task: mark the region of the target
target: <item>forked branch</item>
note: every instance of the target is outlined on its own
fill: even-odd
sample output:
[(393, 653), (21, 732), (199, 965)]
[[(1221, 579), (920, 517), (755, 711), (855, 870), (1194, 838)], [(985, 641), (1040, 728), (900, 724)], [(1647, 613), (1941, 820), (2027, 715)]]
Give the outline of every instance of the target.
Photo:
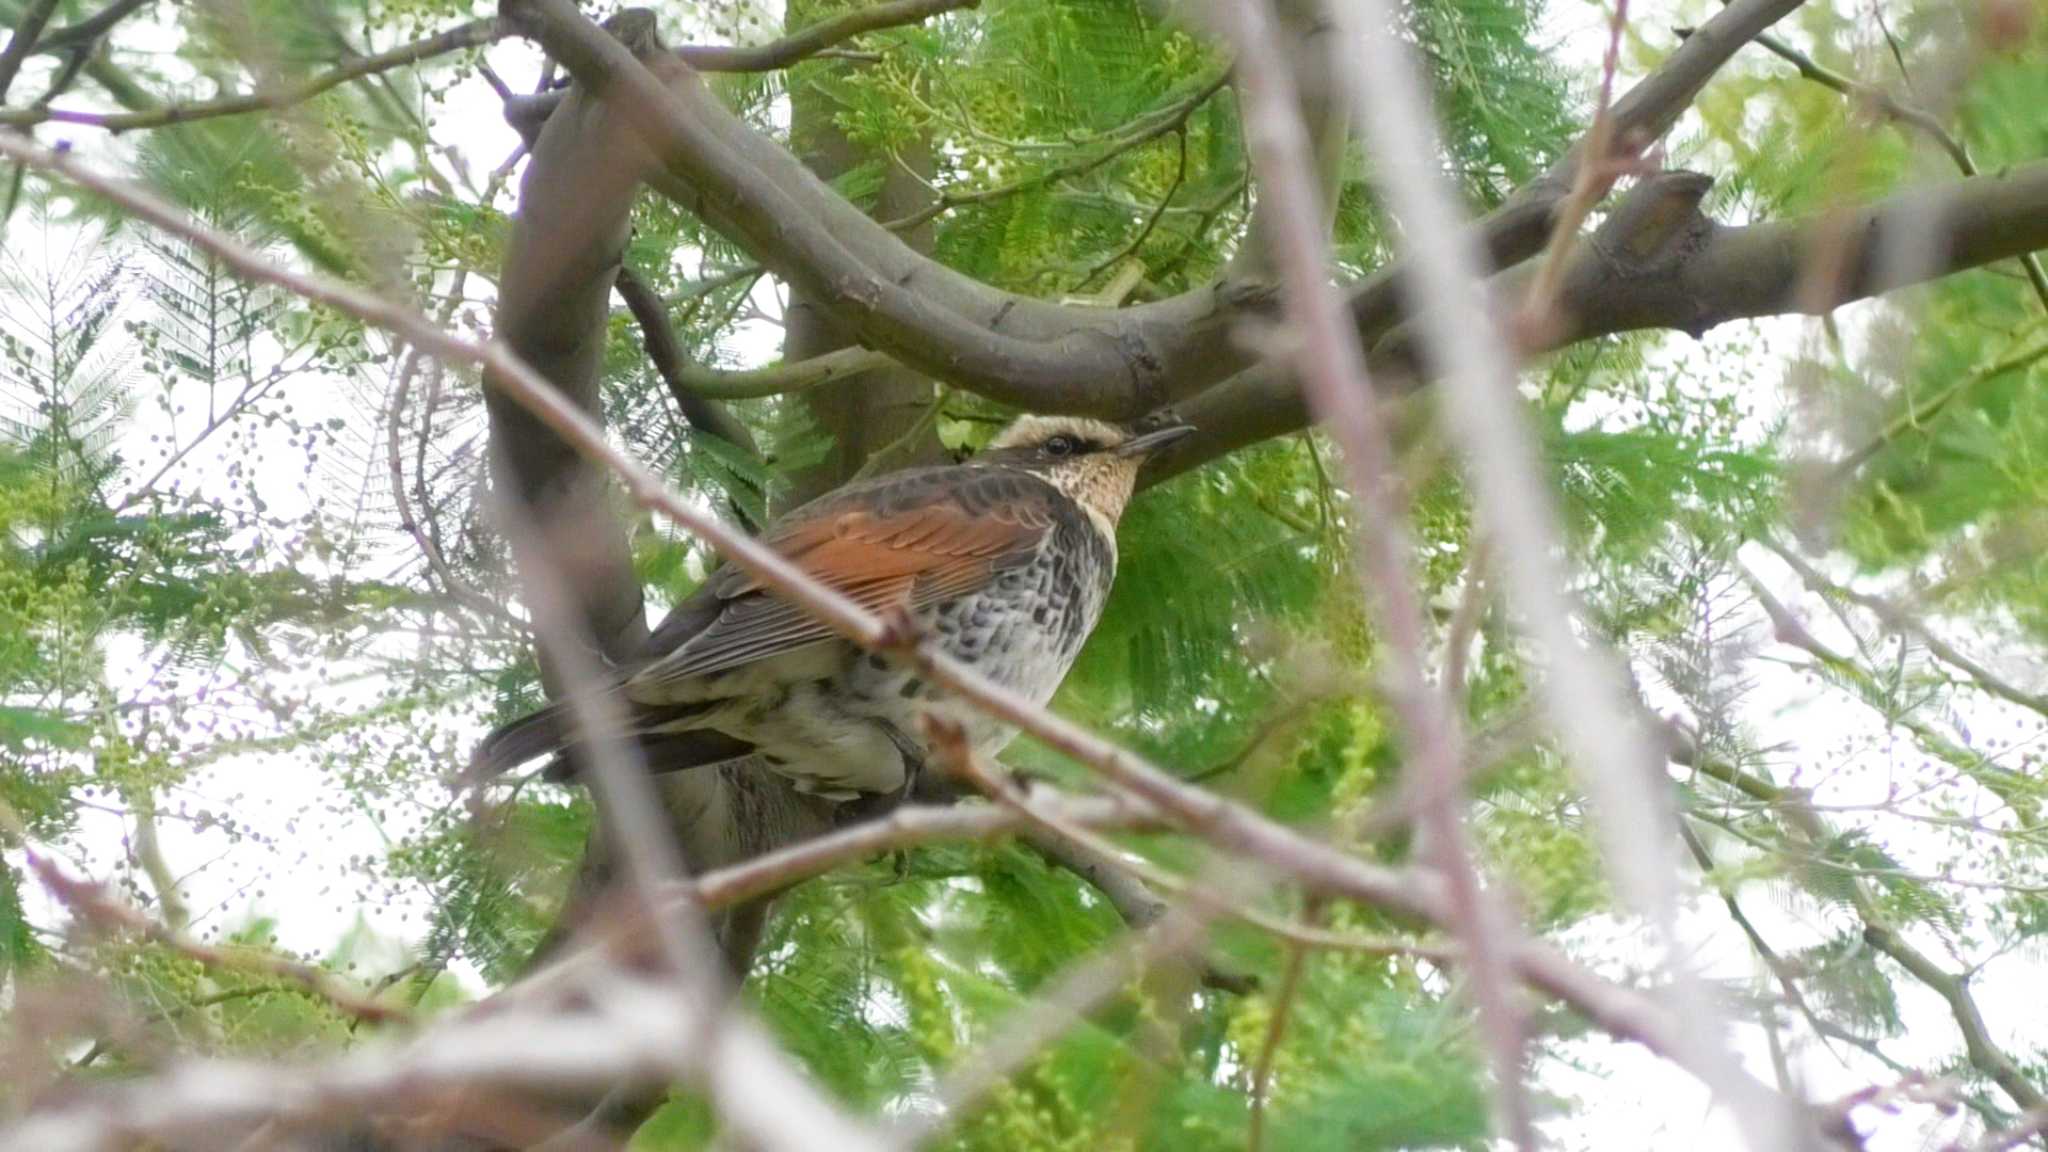
[[(939, 650), (907, 641), (902, 632), (810, 577), (785, 558), (667, 488), (656, 475), (609, 444), (593, 421), (500, 343), (479, 341), (435, 327), (417, 312), (362, 289), (320, 275), (289, 270), (129, 185), (98, 175), (77, 160), (19, 139), (0, 135), (0, 154), (67, 178), (154, 226), (183, 236), (241, 276), (283, 288), (308, 301), (392, 332), (447, 363), (481, 363), (510, 400), (524, 407), (576, 452), (615, 473), (633, 498), (704, 540), (768, 587), (855, 644), (907, 661), (966, 704), (1036, 736), (1048, 746), (1093, 768), (1106, 782), (1225, 852), (1252, 856), (1315, 892), (1364, 903), (1435, 924), (1455, 923), (1447, 895), (1437, 877), (1377, 867), (1190, 784), (983, 677)], [(1507, 960), (1523, 981), (1564, 1000), (1615, 1036), (1641, 1042), (1684, 1065), (1690, 1049), (1666, 1009), (1638, 992), (1601, 979), (1541, 943), (1522, 939)]]

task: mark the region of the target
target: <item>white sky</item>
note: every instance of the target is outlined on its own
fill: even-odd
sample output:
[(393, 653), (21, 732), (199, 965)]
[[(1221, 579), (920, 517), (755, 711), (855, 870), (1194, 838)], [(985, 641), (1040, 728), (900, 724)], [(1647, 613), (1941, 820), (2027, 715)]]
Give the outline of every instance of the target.
[[(183, 874), (183, 889), (201, 927), (232, 928), (255, 919), (275, 919), (282, 947), (318, 954), (361, 924), (379, 944), (359, 958), (367, 972), (397, 968), (426, 927), (429, 895), (415, 888), (366, 882), (352, 860), (377, 857), (419, 825), (419, 814), (444, 798), (426, 795), (376, 814), (342, 801), (331, 780), (296, 755), (243, 755), (207, 767), (168, 799), (174, 810), (226, 810), (263, 827), (288, 826), (268, 843), (231, 843), (222, 832), (168, 818), (161, 830), (165, 855)], [(1631, 1047), (1595, 1040), (1567, 1045), (1568, 1061), (1546, 1061), (1541, 1086), (1588, 1101), (1578, 1114), (1545, 1126), (1566, 1147), (1719, 1148), (1738, 1146), (1739, 1137), (1692, 1080)], [(1742, 720), (1780, 747), (1781, 762), (1800, 766), (1824, 803), (1881, 799), (1888, 783), (1919, 759), (1868, 717), (1770, 658), (1786, 657), (1765, 632), (1741, 667), (1758, 681)], [(2044, 957), (2017, 951), (1986, 964), (1973, 985), (1996, 1038), (2020, 1052), (2048, 1034), (2048, 1000), (2038, 995)], [(1701, 345), (1675, 339), (1660, 358), (1669, 365), (1695, 368), (1745, 357), (1760, 375), (1774, 379), (1812, 333), (1809, 323), (1788, 321), (1713, 335)], [(516, 141), (483, 81), (474, 79), (451, 92), (437, 121), (445, 138), (457, 140), (476, 183), (505, 156)], [(1908, 1063), (1933, 1063), (1961, 1046), (1945, 1004), (1915, 982), (1900, 979), (1910, 1037), (1888, 1047)], [(1708, 899), (1686, 921), (1700, 948), (1696, 961), (1710, 976), (1739, 978), (1756, 970), (1750, 951), (1715, 899)], [(348, 499), (317, 478), (309, 489), (292, 448), (273, 430), (267, 436), (262, 490), (280, 516), (295, 516), (317, 499)], [(1812, 1096), (1826, 1099), (1890, 1080), (1866, 1060), (1809, 1047), (1794, 1051), (1794, 1065)], [(1604, 40), (1605, 12), (1595, 5), (1555, 0), (1548, 32), (1572, 60), (1593, 75)], [(103, 878), (125, 870), (127, 821), (114, 812), (86, 812), (73, 862)], [(1753, 890), (1744, 893), (1745, 909), (1783, 953), (1821, 938), (1805, 917)], [(1918, 1148), (1954, 1134), (1925, 1107), (1895, 1117), (1859, 1116), (1878, 1127), (1877, 1152)], [(305, 380), (293, 386), (302, 416), (359, 403), (387, 383)], [(1832, 621), (1773, 557), (1753, 561), (1824, 640), (1839, 642)], [(1628, 925), (1594, 924), (1572, 942), (1613, 961), (1635, 954)], [(491, 63), (515, 86), (530, 87), (538, 58), (516, 41), (492, 48)], [(277, 672), (286, 691), (333, 696), (332, 669), (313, 663)], [(773, 359), (777, 332), (763, 324), (728, 350), (747, 363)], [(218, 451), (197, 453), (182, 473), (188, 485), (217, 485), (228, 462)], [(38, 133), (45, 142), (68, 138), (90, 155), (121, 146), (94, 132), (53, 128)], [(1981, 703), (1967, 713), (1971, 727), (1986, 730), (2018, 721), (2006, 707)], [(1751, 1068), (1768, 1079), (1770, 1066), (1758, 1033), (1746, 1028), (1738, 1045)], [(1680, 21), (1664, 3), (1635, 17), (1641, 27), (1661, 28)], [(1934, 848), (1890, 835), (1886, 844), (1909, 861)], [(115, 653), (115, 667), (143, 664), (138, 650)], [(369, 700), (375, 683), (339, 689)], [(1997, 653), (1996, 637), (1975, 637), (1987, 653)], [(2016, 675), (2040, 683), (2030, 659)], [(1846, 745), (1858, 753), (1845, 765), (1836, 752)], [(35, 912), (41, 923), (56, 919), (46, 904)], [(8, 232), (10, 246), (24, 233), (20, 220)], [(150, 421), (138, 420), (138, 453)], [(473, 973), (459, 973), (472, 990), (481, 987)], [(2031, 718), (2030, 740), (2039, 737), (2039, 718)]]

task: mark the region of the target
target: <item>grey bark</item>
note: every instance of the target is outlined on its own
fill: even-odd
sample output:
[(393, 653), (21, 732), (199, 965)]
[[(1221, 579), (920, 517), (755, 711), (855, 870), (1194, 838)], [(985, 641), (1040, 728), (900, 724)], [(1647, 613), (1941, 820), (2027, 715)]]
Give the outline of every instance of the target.
[[(932, 380), (911, 368), (896, 367), (866, 372), (850, 384), (806, 391), (800, 401), (811, 420), (833, 440), (826, 458), (795, 476), (789, 503), (796, 504), (828, 491), (853, 476), (880, 448), (891, 447), (894, 466), (933, 463), (944, 454), (934, 426), (922, 420), (936, 392)], [(920, 142), (890, 158), (855, 144), (835, 122), (842, 106), (823, 87), (803, 81), (810, 71), (792, 74), (790, 88), (791, 134), (796, 156), (817, 180), (829, 182), (867, 163), (886, 165), (871, 216), (889, 221), (917, 215), (935, 201), (928, 182), (933, 170), (929, 149)], [(857, 335), (840, 323), (829, 295), (807, 286), (791, 285), (785, 319), (784, 362), (805, 360), (855, 344)], [(921, 255), (929, 252), (934, 228), (927, 222), (899, 236), (902, 244)], [(792, 3), (787, 7), (792, 34), (813, 15), (816, 4)], [(820, 63), (812, 68), (848, 69), (850, 65)]]
[[(593, 91), (616, 94), (663, 163), (650, 182), (744, 246), (780, 277), (829, 307), (842, 330), (922, 371), (994, 399), (1029, 409), (1130, 417), (1188, 396), (1251, 364), (1254, 353), (1235, 338), (1239, 323), (1271, 313), (1270, 286), (1228, 274), (1212, 284), (1157, 302), (1112, 311), (1067, 306), (997, 290), (923, 256), (840, 197), (775, 142), (751, 129), (718, 104), (689, 69), (673, 58), (654, 59), (651, 74), (591, 27), (567, 0), (508, 0), (504, 11)], [(1664, 66), (1616, 102), (1616, 138), (1653, 137), (1668, 127), (1738, 46), (1797, 6), (1801, 0), (1736, 0), (1673, 51)], [(1540, 250), (1579, 166), (1576, 148), (1482, 222), (1496, 255), (1511, 264)], [(1398, 303), (1397, 278), (1390, 273), (1359, 287), (1354, 309), (1372, 315)]]

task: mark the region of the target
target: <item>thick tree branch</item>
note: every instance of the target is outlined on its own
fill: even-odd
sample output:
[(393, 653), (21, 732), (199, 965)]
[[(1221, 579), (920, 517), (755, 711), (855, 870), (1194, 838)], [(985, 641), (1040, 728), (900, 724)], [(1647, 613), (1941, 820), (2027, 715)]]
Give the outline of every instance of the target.
[[(1687, 37), (1657, 69), (1613, 103), (1608, 116), (1608, 139), (1637, 146), (1662, 136), (1691, 105), (1708, 82), (1737, 50), (1802, 4), (1804, 0), (1735, 0)], [(1573, 187), (1589, 142), (1581, 139), (1541, 175), (1515, 191), (1506, 201), (1476, 223), (1483, 245), (1498, 268), (1510, 267), (1540, 252), (1554, 226), (1556, 211)], [(1353, 290), (1350, 307), (1368, 347), (1398, 322), (1404, 296), (1406, 266), (1397, 264), (1368, 278)]]
[[(656, 58), (652, 75), (563, 0), (508, 0), (504, 10), (595, 92), (616, 92), (664, 165), (652, 182), (755, 253), (770, 270), (834, 308), (839, 326), (911, 367), (992, 398), (1032, 409), (1131, 416), (1187, 395), (1248, 364), (1253, 354), (1232, 338), (1238, 320), (1268, 312), (1270, 292), (1257, 280), (1231, 279), (1158, 302), (1117, 310), (1066, 307), (997, 290), (920, 256), (808, 173), (788, 153), (728, 113), (675, 57)], [(1662, 68), (1615, 103), (1611, 119), (1618, 138), (1662, 133), (1733, 50), (1795, 6), (1799, 0), (1738, 0), (1674, 51)], [(1490, 250), (1506, 264), (1540, 249), (1558, 202), (1571, 188), (1579, 152), (1572, 151), (1484, 223)], [(1359, 318), (1398, 314), (1395, 273), (1361, 285), (1352, 305)]]
[[(1725, 322), (1798, 312), (1812, 313), (2048, 247), (2048, 161), (2038, 161), (2002, 172), (1906, 192), (1841, 215), (1731, 227), (1715, 224), (1698, 213), (1709, 182), (1695, 173), (1671, 172), (1647, 179), (1622, 198), (1600, 229), (1581, 245), (1565, 275), (1558, 307), (1560, 321), (1531, 352), (1553, 351), (1586, 339), (1629, 331), (1674, 329), (1698, 335)], [(1278, 366), (1264, 363), (1175, 407), (1200, 432), (1162, 455), (1147, 472), (1144, 483), (1156, 483), (1241, 447), (1303, 428), (1308, 418), (1295, 379)], [(1382, 388), (1403, 393), (1420, 387), (1432, 372), (1396, 310), (1382, 316), (1368, 365)], [(1901, 228), (1924, 236), (1930, 228), (1947, 232), (1936, 259), (1909, 268), (1880, 271), (1882, 251)], [(1809, 274), (1814, 256), (1846, 243), (1837, 279), (1816, 293)], [(1489, 296), (1507, 306), (1520, 299), (1528, 269), (1520, 268), (1493, 277)]]
[[(574, 89), (535, 139), (502, 269), (494, 325), (498, 339), (584, 411), (596, 413), (611, 294), (619, 272), (632, 201), (649, 160), (630, 128), (605, 103)], [(547, 531), (580, 533), (551, 550), (579, 566), (567, 582), (582, 600), (581, 613), (603, 652), (615, 660), (630, 657), (647, 635), (641, 591), (609, 494), (612, 480), (504, 394), (493, 372), (484, 378), (495, 473), (499, 486)], [(621, 28), (627, 35), (651, 35), (647, 28)]]
[[(1644, 182), (1616, 209), (1616, 216), (1580, 252), (1567, 276), (1571, 315), (1553, 347), (1623, 331), (1674, 328), (1696, 335), (1733, 320), (1788, 313), (1824, 314), (1840, 305), (2048, 247), (2048, 161), (2038, 161), (1989, 175), (1908, 190), (1886, 200), (1816, 220), (1771, 222), (1739, 227), (1721, 227), (1697, 212), (1707, 181), (1691, 174), (1673, 173)], [(1902, 269), (1883, 257), (1902, 233), (1937, 237), (1933, 259)], [(1812, 284), (1816, 267), (1838, 269), (1832, 283)]]
[(839, 327), (912, 368), (1009, 403), (1042, 409), (1131, 416), (1166, 402), (1209, 374), (1209, 362), (1244, 363), (1246, 354), (1233, 348), (1228, 323), (1239, 312), (1220, 290), (1203, 289), (1163, 302), (1122, 310), (1071, 308), (995, 290), (919, 254), (811, 174), (791, 154), (738, 120), (707, 91), (693, 71), (673, 57), (655, 58), (651, 70), (564, 0), (509, 0), (504, 9), (594, 94), (617, 102), (664, 165), (650, 182), (747, 247), (768, 268), (831, 310)]

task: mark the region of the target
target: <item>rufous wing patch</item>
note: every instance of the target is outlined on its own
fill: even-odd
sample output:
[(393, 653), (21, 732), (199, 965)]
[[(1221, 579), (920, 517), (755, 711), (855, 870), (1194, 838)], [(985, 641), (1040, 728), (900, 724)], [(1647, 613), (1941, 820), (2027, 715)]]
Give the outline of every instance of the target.
[[(988, 584), (1003, 560), (1035, 552), (1052, 523), (1046, 508), (1034, 501), (975, 513), (952, 500), (924, 502), (889, 514), (842, 506), (779, 528), (766, 541), (807, 573), (873, 612), (904, 601), (914, 608), (970, 593)], [(677, 682), (720, 672), (832, 638), (831, 629), (776, 595), (757, 579), (735, 571), (718, 593), (728, 604), (711, 624), (676, 651), (637, 673), (626, 687), (630, 698), (649, 703), (664, 702)]]

